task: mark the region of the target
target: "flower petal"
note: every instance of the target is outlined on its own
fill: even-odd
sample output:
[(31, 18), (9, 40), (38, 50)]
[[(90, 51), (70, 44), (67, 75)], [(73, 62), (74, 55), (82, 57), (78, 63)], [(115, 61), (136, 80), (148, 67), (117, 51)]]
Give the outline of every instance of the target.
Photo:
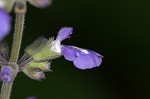
[(68, 36), (71, 35), (73, 31), (73, 28), (69, 27), (64, 27), (61, 29), (60, 30), (56, 39), (57, 42), (57, 40), (61, 42), (62, 41), (70, 37)]
[(66, 60), (71, 61), (73, 61), (77, 58), (76, 53), (76, 49), (70, 46), (64, 46), (64, 44), (61, 48), (61, 51), (64, 56)]
[(67, 46), (63, 45), (61, 49), (63, 56), (64, 54), (65, 59), (69, 61), (73, 61), (73, 62), (75, 66), (76, 67), (83, 70), (88, 69), (89, 69), (100, 66), (102, 62), (102, 59), (101, 59), (103, 56), (93, 51), (86, 49), (79, 48), (74, 46)]
[(91, 55), (95, 63), (95, 66), (100, 66), (102, 62), (102, 60), (100, 56), (96, 56), (98, 55), (92, 52), (90, 52)]
[(91, 53), (93, 53), (97, 56), (101, 58), (102, 58), (105, 57), (100, 54), (94, 51), (90, 50), (88, 51)]
[(0, 10), (0, 41), (6, 36), (7, 36), (10, 30), (10, 23), (11, 19), (9, 15), (4, 11), (1, 9)]
[(90, 69), (96, 67), (95, 63), (94, 62), (93, 57), (89, 54), (81, 54), (83, 55), (79, 55), (76, 59), (76, 60), (73, 61), (74, 64), (77, 68), (85, 70), (83, 69)]

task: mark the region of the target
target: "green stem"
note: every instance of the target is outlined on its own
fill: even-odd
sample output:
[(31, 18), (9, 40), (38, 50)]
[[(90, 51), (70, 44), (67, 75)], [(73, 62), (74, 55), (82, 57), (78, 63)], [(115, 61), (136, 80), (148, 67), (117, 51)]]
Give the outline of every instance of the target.
[(21, 43), (22, 39), (23, 30), (24, 22), (24, 16), (26, 15), (22, 14), (17, 14), (16, 12), (16, 24), (15, 28), (16, 28), (14, 35), (12, 49), (10, 58), (10, 62), (12, 62), (16, 63), (17, 62), (20, 50)]
[(15, 78), (17, 75), (19, 69), (17, 63), (20, 50), (21, 45), (22, 37), (24, 26), (24, 21), (26, 10), (26, 2), (24, 1), (18, 1), (16, 4), (15, 13), (16, 11), (16, 16), (15, 29), (13, 41), (11, 53), (10, 59), (10, 63), (15, 64), (15, 67), (13, 67), (13, 71), (14, 69), (12, 76), (12, 82), (9, 83), (3, 82), (1, 90), (1, 94), (0, 99), (8, 99), (10, 98), (10, 94), (12, 89), (13, 82)]

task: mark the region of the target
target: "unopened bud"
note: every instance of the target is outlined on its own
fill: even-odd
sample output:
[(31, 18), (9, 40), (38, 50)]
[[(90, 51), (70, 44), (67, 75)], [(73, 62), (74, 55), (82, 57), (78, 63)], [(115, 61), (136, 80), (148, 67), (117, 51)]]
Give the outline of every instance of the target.
[(45, 74), (41, 71), (43, 70), (38, 69), (38, 68), (26, 67), (24, 69), (23, 67), (23, 72), (29, 77), (32, 79), (36, 80), (40, 80), (45, 79)]
[(12, 80), (13, 69), (9, 66), (4, 66), (1, 68), (0, 79), (7, 83), (11, 82)]

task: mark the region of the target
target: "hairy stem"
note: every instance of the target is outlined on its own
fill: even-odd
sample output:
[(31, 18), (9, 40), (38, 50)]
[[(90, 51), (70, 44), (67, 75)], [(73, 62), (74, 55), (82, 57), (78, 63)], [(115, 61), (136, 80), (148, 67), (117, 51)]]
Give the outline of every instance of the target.
[(15, 78), (17, 75), (19, 69), (17, 63), (19, 55), (21, 45), (22, 37), (24, 26), (24, 21), (26, 10), (26, 2), (24, 1), (19, 1), (17, 2), (16, 3), (15, 9), (16, 15), (15, 30), (14, 35), (12, 47), (10, 59), (10, 63), (15, 64), (14, 68), (13, 66), (12, 82), (9, 83), (3, 82), (1, 90), (1, 94), (0, 99), (8, 99), (10, 98), (10, 94), (12, 89), (13, 82)]
[(10, 58), (10, 62), (12, 62), (16, 63), (18, 59), (19, 55), (20, 48), (21, 44), (22, 37), (24, 22), (24, 14), (16, 14), (16, 24), (15, 29), (16, 27), (15, 32), (15, 34), (14, 35), (12, 49)]

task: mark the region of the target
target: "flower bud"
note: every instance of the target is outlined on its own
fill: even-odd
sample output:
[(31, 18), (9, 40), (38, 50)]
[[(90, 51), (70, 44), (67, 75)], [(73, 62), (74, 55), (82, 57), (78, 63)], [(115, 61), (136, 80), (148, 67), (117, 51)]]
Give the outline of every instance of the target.
[(40, 80), (45, 79), (45, 74), (42, 72), (43, 71), (37, 68), (27, 67), (26, 66), (23, 70), (23, 71), (26, 75), (32, 79), (36, 80)]
[(7, 83), (11, 82), (12, 80), (13, 69), (9, 66), (4, 66), (1, 68), (0, 79), (1, 80), (2, 80)]

